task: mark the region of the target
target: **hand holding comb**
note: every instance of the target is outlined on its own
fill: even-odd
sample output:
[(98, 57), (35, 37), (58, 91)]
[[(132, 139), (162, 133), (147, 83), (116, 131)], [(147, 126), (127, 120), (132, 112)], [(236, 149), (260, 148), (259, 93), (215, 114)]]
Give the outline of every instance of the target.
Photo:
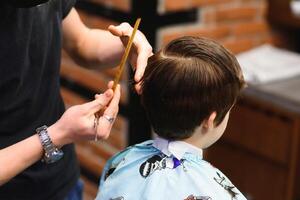
[[(132, 33), (126, 46), (125, 51), (123, 55), (120, 63), (119, 68), (114, 79), (114, 83), (112, 88), (114, 92), (116, 88), (116, 87), (120, 81), (122, 74), (124, 70), (125, 65), (129, 54), (133, 43), (133, 40), (138, 29), (139, 25), (141, 21), (141, 18), (138, 18), (135, 23)], [(98, 125), (99, 118), (103, 115), (103, 111), (102, 109), (95, 113), (95, 118), (94, 127), (97, 127)], [(97, 135), (96, 133), (95, 141), (97, 141)]]
[(138, 29), (141, 19), (142, 18), (138, 18), (135, 23), (133, 31), (130, 37), (128, 42), (124, 53), (121, 60), (118, 71), (115, 77), (114, 82), (112, 89), (115, 90), (115, 89), (121, 78), (122, 74), (124, 70), (124, 67), (125, 65), (132, 46), (134, 37)]

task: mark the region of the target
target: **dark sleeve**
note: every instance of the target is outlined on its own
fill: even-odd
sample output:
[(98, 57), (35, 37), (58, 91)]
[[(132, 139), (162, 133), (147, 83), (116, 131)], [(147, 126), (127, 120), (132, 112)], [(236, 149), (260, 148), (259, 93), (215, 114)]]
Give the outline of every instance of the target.
[(62, 18), (64, 19), (69, 13), (74, 6), (76, 2), (76, 0), (61, 0), (62, 6), (61, 5), (62, 11)]

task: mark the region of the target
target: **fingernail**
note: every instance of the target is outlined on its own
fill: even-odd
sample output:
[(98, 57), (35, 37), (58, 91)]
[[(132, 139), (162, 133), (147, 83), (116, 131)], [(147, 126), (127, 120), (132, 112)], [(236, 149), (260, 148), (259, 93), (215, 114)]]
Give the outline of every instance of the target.
[(104, 93), (106, 97), (111, 97), (112, 95), (110, 90), (108, 90)]

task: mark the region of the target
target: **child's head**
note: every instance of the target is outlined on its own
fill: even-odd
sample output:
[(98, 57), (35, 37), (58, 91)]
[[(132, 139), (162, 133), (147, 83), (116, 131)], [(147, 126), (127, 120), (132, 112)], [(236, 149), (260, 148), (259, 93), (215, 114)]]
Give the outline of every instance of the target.
[(223, 47), (210, 39), (197, 37), (183, 37), (172, 41), (163, 49), (150, 58), (142, 80), (142, 88), (141, 93), (142, 101), (153, 129), (159, 136), (171, 140), (179, 140), (189, 138), (199, 126), (209, 119), (213, 119), (213, 126), (218, 127), (221, 123), (235, 102), (240, 92), (244, 85), (244, 79), (239, 65), (235, 57)]

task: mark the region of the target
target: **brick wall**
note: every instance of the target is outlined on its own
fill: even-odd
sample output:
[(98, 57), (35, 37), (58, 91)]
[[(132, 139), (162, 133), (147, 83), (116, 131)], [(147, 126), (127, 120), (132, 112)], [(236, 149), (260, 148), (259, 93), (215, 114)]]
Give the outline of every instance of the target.
[(264, 43), (280, 43), (279, 36), (273, 32), (266, 19), (267, 3), (265, 0), (188, 0), (184, 1), (180, 0), (163, 0), (160, 6), (161, 12), (166, 12), (190, 9), (191, 8), (197, 8), (200, 16), (197, 23), (187, 24), (183, 24), (176, 26), (164, 28), (159, 31), (159, 40), (156, 42), (158, 47), (163, 45), (173, 39), (184, 35), (203, 36), (215, 39), (220, 42), (234, 53), (242, 52)]
[[(161, 29), (158, 33), (158, 40), (156, 44), (158, 48), (175, 38), (185, 35), (203, 36), (215, 39), (220, 42), (234, 53), (242, 52), (264, 43), (271, 43), (277, 45), (283, 45), (283, 40), (281, 36), (272, 29), (266, 19), (267, 6), (267, 0), (159, 0), (159, 4), (158, 11), (161, 13), (181, 11), (194, 8), (198, 9), (199, 17), (198, 21), (196, 23), (182, 24)], [(92, 2), (123, 11), (130, 12), (131, 0), (89, 0)], [(100, 27), (106, 27), (107, 24), (100, 19), (97, 21), (104, 25)], [(85, 21), (89, 24), (88, 20)]]

